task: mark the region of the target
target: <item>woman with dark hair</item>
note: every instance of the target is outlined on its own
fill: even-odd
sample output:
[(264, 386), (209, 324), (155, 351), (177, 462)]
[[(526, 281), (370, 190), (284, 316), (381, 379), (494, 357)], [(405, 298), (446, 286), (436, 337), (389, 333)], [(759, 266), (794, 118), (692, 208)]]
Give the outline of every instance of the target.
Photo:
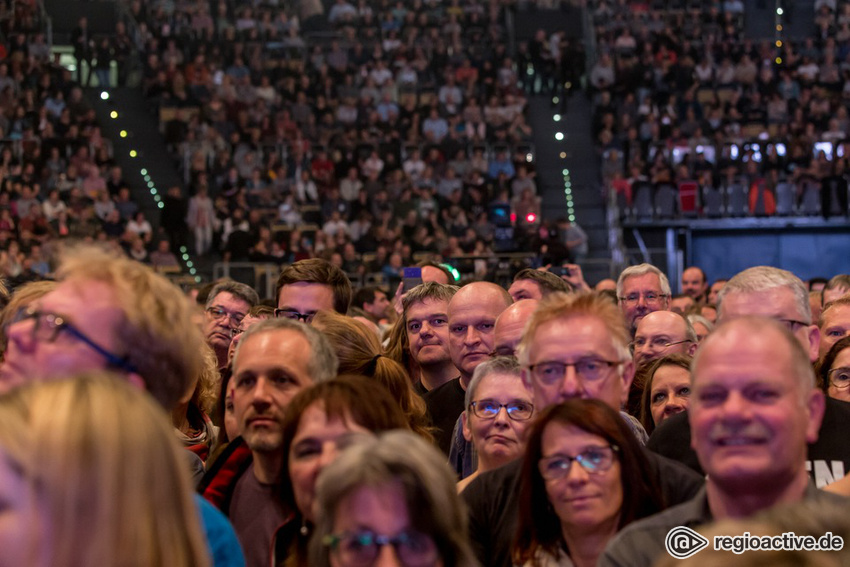
[(828, 396), (843, 401), (850, 401), (850, 337), (844, 337), (833, 345), (817, 366), (817, 377), (819, 385)]
[(314, 515), (315, 485), (319, 472), (336, 457), (337, 452), (361, 436), (396, 429), (410, 430), (408, 422), (398, 405), (383, 387), (363, 376), (352, 376), (320, 383), (297, 394), (288, 406), (282, 429), (283, 442), (282, 446), (283, 468), (287, 477), (282, 484), (281, 500), (294, 513), (289, 521), (276, 532), (275, 539), (275, 564), (286, 566), (307, 566), (307, 545), (315, 519)]
[(640, 420), (647, 434), (651, 434), (658, 425), (671, 416), (684, 411), (688, 409), (690, 401), (690, 368), (692, 357), (682, 354), (671, 354), (658, 359), (645, 366), (639, 371), (642, 375), (641, 380), (644, 385), (640, 406)]
[(659, 488), (649, 480), (654, 478), (640, 446), (623, 418), (600, 400), (569, 400), (549, 408), (540, 415), (529, 436), (520, 483), (520, 505), (518, 530), (513, 549), (513, 564), (534, 567), (569, 566), (595, 566), (606, 545), (617, 532), (632, 521), (650, 515), (659, 509), (661, 502)]

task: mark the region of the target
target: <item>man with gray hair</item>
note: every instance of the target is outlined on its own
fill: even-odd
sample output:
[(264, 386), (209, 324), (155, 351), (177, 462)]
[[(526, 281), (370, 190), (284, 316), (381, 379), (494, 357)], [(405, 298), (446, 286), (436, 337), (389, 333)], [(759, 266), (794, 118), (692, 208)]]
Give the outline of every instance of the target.
[(742, 271), (729, 280), (718, 295), (718, 320), (722, 321), (747, 315), (758, 315), (774, 319), (784, 324), (797, 339), (808, 354), (810, 361), (814, 362), (818, 358), (819, 331), (816, 325), (812, 324), (811, 309), (805, 284), (791, 272), (770, 266), (757, 266)]
[(662, 310), (669, 310), (669, 303), (671, 295), (669, 280), (663, 272), (651, 264), (646, 263), (626, 268), (618, 278), (616, 291), (620, 306), (632, 335), (634, 334), (640, 320), (649, 313)]
[(802, 501), (840, 501), (845, 499), (816, 489), (809, 480), (806, 468), (807, 445), (817, 439), (824, 411), (825, 396), (815, 385), (814, 374), (806, 352), (784, 323), (769, 318), (744, 316), (723, 322), (704, 342), (693, 361), (691, 379), (693, 393), (689, 414), (693, 435), (692, 443), (707, 474), (706, 486), (691, 500), (628, 526), (610, 542), (599, 562), (599, 566), (650, 566), (665, 553), (665, 539), (670, 531), (680, 526), (695, 527), (717, 520), (746, 518), (777, 505)]
[(285, 473), (282, 469), (283, 421), (286, 408), (297, 393), (315, 383), (331, 380), (337, 375), (338, 360), (327, 339), (317, 330), (300, 322), (279, 318), (266, 320), (252, 326), (242, 335), (233, 360), (233, 375), (230, 385), (235, 417), (242, 436), (231, 442), (207, 472), (199, 486), (199, 491), (229, 517), (243, 546), (248, 566), (269, 565), (274, 533), (291, 512), (283, 507), (276, 495)]
[(260, 302), (257, 292), (245, 284), (230, 280), (225, 280), (215, 285), (210, 292), (205, 308), (204, 333), (207, 342), (213, 349), (216, 355), (219, 369), (226, 368), (228, 360), (228, 351), (232, 338), (233, 330), (237, 328), (251, 307)]
[[(784, 326), (797, 341), (811, 363), (817, 360), (820, 336), (818, 327), (812, 324), (808, 292), (804, 283), (791, 272), (768, 266), (757, 266), (742, 271), (727, 282), (718, 295), (718, 319), (721, 324), (738, 318), (755, 315), (769, 318)], [(843, 477), (850, 469), (850, 448), (844, 438), (844, 433), (850, 425), (850, 404), (828, 398), (820, 433), (809, 447), (806, 467), (819, 488)], [(666, 420), (654, 431), (649, 443), (651, 449), (671, 458), (682, 461), (702, 473), (700, 465), (692, 449), (691, 431), (688, 425), (687, 411)], [(780, 348), (775, 347), (778, 356)]]

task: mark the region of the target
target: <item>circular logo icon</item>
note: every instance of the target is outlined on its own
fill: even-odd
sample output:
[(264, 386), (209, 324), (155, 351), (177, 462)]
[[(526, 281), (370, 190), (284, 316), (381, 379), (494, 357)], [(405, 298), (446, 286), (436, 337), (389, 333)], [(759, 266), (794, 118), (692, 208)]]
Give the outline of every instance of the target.
[(690, 528), (683, 526), (679, 526), (670, 530), (665, 539), (665, 546), (668, 553), (673, 557), (677, 559), (684, 559), (692, 556), (706, 547), (710, 543), (707, 539)]

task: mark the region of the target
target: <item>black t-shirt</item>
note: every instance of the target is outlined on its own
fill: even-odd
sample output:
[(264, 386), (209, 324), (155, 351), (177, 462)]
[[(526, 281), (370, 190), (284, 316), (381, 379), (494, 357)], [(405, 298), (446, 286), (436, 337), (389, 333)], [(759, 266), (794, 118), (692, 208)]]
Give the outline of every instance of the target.
[[(461, 494), (469, 509), (469, 528), (472, 545), (481, 565), (489, 567), (508, 567), (512, 566), (511, 551), (516, 532), (519, 507), (519, 492), (522, 458), (495, 470), (482, 473)], [(703, 478), (681, 464), (652, 453), (647, 450), (645, 454), (661, 491), (662, 497), (668, 507), (684, 502), (694, 497), (704, 483)]]
[(433, 425), (436, 429), (435, 435), (439, 448), (448, 456), (450, 450), (455, 423), (460, 415), (464, 410), (465, 392), (460, 384), (460, 378), (456, 378), (430, 391), (423, 396)]
[[(841, 478), (850, 471), (850, 445), (845, 438), (850, 427), (850, 403), (831, 398), (827, 398), (824, 416), (819, 432), (819, 437), (816, 442), (808, 445), (808, 458), (806, 466), (817, 487), (820, 488)], [(664, 421), (652, 434), (647, 446), (652, 451), (684, 464), (704, 475), (696, 454), (690, 446), (691, 432), (687, 412), (683, 412)]]

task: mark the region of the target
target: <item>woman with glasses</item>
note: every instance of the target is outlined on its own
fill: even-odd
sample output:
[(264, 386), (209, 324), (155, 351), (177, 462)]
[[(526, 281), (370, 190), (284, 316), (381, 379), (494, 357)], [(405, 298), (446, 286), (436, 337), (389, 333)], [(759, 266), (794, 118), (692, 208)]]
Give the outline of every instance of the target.
[(649, 515), (659, 508), (660, 498), (658, 488), (649, 482), (653, 478), (640, 446), (623, 418), (601, 401), (593, 399), (575, 399), (546, 409), (537, 419), (531, 431), (524, 459), (520, 487), (520, 508), (518, 530), (513, 551), (513, 564), (534, 567), (568, 566), (587, 567), (595, 566), (607, 543), (619, 530), (634, 520)]
[(496, 357), (480, 364), (475, 370), (466, 393), (465, 410), (461, 415), (462, 432), (466, 440), (472, 443), (477, 455), (477, 469), (458, 483), (458, 491), (462, 492), (470, 482), (481, 473), (495, 469), (521, 457), (524, 451), (526, 439), (534, 413), (531, 392), (523, 382), (518, 362), (513, 357)]
[(287, 566), (307, 566), (307, 545), (315, 520), (315, 484), (320, 471), (336, 457), (338, 451), (364, 436), (395, 429), (409, 429), (408, 422), (398, 405), (383, 387), (364, 377), (357, 376), (336, 379), (315, 385), (297, 394), (288, 405), (282, 429), (283, 443), (281, 448), (285, 478), (281, 488), (281, 499), (293, 513), (288, 522), (279, 528), (275, 536), (275, 564)]
[(454, 476), (441, 453), (416, 435), (407, 432), (397, 431), (361, 441), (347, 449), (320, 474), (317, 490), (317, 519), (315, 533), (310, 543), (310, 567), (370, 567), (377, 564), (394, 564), (409, 567), (478, 567), (468, 542), (466, 514), (455, 491)]
[(825, 393), (830, 397), (844, 401), (850, 401), (850, 337), (845, 337), (836, 342), (818, 364), (818, 380)]

